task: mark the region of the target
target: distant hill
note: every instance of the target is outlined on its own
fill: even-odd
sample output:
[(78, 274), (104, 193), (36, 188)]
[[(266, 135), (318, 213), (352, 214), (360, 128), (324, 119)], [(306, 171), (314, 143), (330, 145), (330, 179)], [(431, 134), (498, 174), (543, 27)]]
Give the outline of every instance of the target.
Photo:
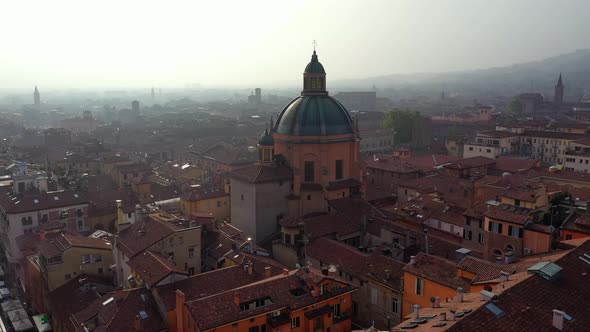
[(585, 93), (590, 93), (590, 50), (586, 49), (549, 58), (539, 61), (517, 64), (510, 66), (469, 71), (438, 73), (397, 74), (362, 79), (334, 81), (331, 85), (340, 90), (349, 89), (358, 89), (369, 90), (375, 85), (382, 94), (394, 96), (406, 94), (428, 94), (433, 93), (438, 96), (442, 90), (448, 93), (456, 92), (465, 96), (511, 96), (523, 92), (542, 92), (548, 97), (553, 97), (553, 88), (561, 71), (565, 88), (566, 100), (576, 100)]

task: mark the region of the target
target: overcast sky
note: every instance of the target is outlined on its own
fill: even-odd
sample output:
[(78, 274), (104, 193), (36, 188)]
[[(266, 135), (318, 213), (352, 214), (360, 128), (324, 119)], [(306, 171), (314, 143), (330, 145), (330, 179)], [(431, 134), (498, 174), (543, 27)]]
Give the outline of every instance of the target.
[(317, 39), (317, 51), (330, 79), (357, 78), (397, 73), (432, 72), (485, 68), (535, 60), (590, 47), (589, 26), (590, 1), (505, 0), (405, 1), (383, 0), (333, 1), (259, 0), (249, 1), (103, 0), (97, 1), (67, 0), (11, 1), (2, 1), (0, 23), (0, 88), (26, 88), (37, 85), (44, 89), (57, 88), (181, 86), (198, 82), (207, 86), (247, 86), (298, 85), (303, 69), (312, 53), (312, 41)]

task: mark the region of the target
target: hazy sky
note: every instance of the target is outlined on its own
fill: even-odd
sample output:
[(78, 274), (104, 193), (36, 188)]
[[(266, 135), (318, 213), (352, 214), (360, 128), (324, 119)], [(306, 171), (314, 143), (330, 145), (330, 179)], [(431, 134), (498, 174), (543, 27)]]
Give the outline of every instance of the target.
[(213, 0), (203, 1), (61, 0), (17, 1), (3, 0), (1, 4), (0, 29), (0, 88), (27, 88), (38, 84), (41, 88), (182, 86), (188, 84), (247, 86), (298, 85), (304, 67), (309, 60), (313, 39), (317, 40), (320, 60), (325, 65), (329, 80), (373, 76), (395, 73), (442, 71), (483, 68), (533, 60), (590, 47), (588, 15), (590, 11), (590, 1), (503, 0), (409, 1), (383, 0), (288, 1), (274, 0), (231, 1)]

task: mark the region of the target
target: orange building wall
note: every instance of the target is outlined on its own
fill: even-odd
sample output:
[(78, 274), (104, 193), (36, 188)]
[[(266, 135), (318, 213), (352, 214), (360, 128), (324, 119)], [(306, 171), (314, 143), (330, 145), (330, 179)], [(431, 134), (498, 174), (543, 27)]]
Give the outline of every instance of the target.
[(550, 251), (551, 247), (551, 238), (550, 234), (541, 233), (539, 232), (525, 231), (523, 238), (523, 245), (525, 248), (529, 248), (533, 250), (533, 253), (542, 253)]
[[(296, 170), (294, 177), (294, 187), (295, 195), (299, 195), (300, 186), (304, 178), (304, 161), (314, 161), (314, 182), (319, 183), (325, 186), (330, 181), (336, 181), (336, 160), (343, 160), (343, 179), (351, 178), (360, 179), (360, 168), (355, 164), (355, 160), (359, 160), (359, 142), (347, 142), (316, 144), (311, 143), (307, 144), (293, 144), (282, 140), (290, 140), (289, 136), (274, 133), (275, 141), (275, 154), (282, 154), (288, 161), (290, 166)], [(334, 135), (329, 139), (350, 138), (352, 135)], [(310, 137), (305, 138), (310, 140), (315, 139), (326, 139), (326, 137)], [(325, 166), (327, 173), (322, 172)]]
[[(403, 317), (413, 312), (413, 305), (418, 304), (421, 308), (426, 307), (432, 307), (432, 304), (429, 298), (438, 296), (442, 302), (446, 301), (446, 298), (454, 298), (457, 294), (457, 290), (447, 287), (423, 278), (423, 295), (418, 295), (415, 293), (417, 276), (408, 272), (404, 272), (404, 287), (403, 300), (402, 317)], [(466, 293), (469, 290), (465, 290)]]
[[(313, 332), (317, 318), (309, 320), (305, 317), (304, 313), (308, 310), (312, 309), (312, 306), (293, 311), (290, 316), (292, 319), (296, 317), (300, 318), (300, 328), (291, 328), (291, 323), (285, 324), (277, 328), (273, 328), (267, 324), (267, 331), (274, 331)], [(253, 317), (249, 317), (241, 321), (237, 322), (237, 327), (233, 327), (233, 323), (210, 330), (203, 331), (227, 332), (249, 332), (250, 327), (260, 326), (266, 324), (268, 313)], [(352, 293), (347, 293), (326, 301), (316, 303), (314, 308), (318, 308), (327, 305), (333, 306), (340, 303), (341, 307), (341, 313), (348, 313), (351, 318)], [(352, 330), (352, 324), (350, 318), (337, 324), (337, 327), (333, 326), (333, 314), (323, 315), (323, 326), (324, 330), (329, 327), (331, 332), (347, 332)], [(202, 332), (197, 327), (191, 317), (189, 311), (185, 308), (185, 323), (184, 332)]]
[(583, 233), (570, 230), (561, 230), (561, 240), (568, 240), (568, 235), (571, 235), (571, 239), (575, 239), (584, 238), (590, 237), (590, 234)]

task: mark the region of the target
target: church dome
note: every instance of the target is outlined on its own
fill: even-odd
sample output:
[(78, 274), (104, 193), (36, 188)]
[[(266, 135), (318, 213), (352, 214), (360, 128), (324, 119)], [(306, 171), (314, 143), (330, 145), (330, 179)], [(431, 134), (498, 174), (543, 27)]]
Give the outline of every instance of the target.
[(264, 133), (259, 136), (259, 139), (258, 144), (261, 146), (273, 146), (274, 144), (274, 140), (271, 134), (270, 134), (267, 129)]
[(274, 127), (274, 133), (296, 136), (316, 136), (331, 135), (354, 134), (353, 122), (348, 112), (342, 104), (332, 97), (327, 95), (302, 95), (289, 103), (280, 114)]

